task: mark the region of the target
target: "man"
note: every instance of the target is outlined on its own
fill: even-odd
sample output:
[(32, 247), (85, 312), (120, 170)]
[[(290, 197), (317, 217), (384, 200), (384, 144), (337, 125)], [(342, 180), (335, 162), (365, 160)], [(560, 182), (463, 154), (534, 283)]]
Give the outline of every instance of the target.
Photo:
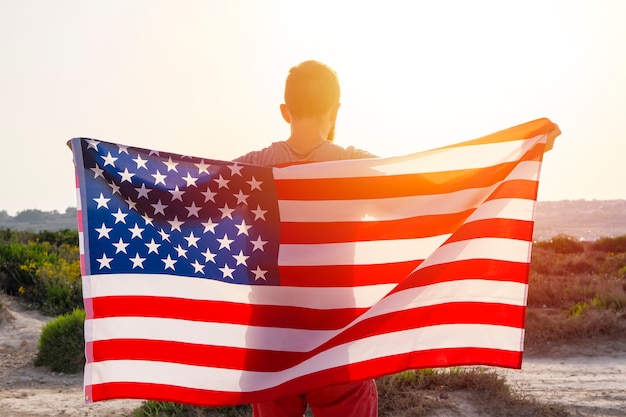
[[(341, 147), (333, 142), (336, 118), (340, 105), (340, 88), (336, 73), (329, 67), (317, 61), (306, 61), (290, 69), (286, 82), (284, 96), (285, 103), (279, 107), (285, 121), (290, 124), (291, 135), (287, 140), (275, 142), (262, 150), (254, 151), (235, 159), (234, 161), (267, 166), (274, 166), (303, 161), (309, 162), (376, 157), (373, 154), (353, 147)], [(373, 380), (350, 383), (344, 383), (321, 388), (297, 395), (277, 399), (273, 401), (253, 404), (253, 417), (302, 417), (308, 404), (316, 417), (377, 417), (378, 402), (376, 386)]]

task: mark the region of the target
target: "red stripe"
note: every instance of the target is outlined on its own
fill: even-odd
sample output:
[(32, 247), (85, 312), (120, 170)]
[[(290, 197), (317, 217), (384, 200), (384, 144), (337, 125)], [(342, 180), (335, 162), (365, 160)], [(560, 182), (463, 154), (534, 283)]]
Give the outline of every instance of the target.
[(275, 184), (279, 200), (300, 200), (304, 201), (319, 200), (354, 200), (388, 198), (449, 193), (474, 188), (484, 188), (504, 180), (519, 163), (525, 161), (542, 161), (544, 144), (537, 144), (518, 160), (495, 165), (491, 167), (428, 173), (375, 176), (368, 177), (275, 179)]
[[(471, 209), (460, 213), (416, 217), (394, 221), (362, 222), (281, 223), (280, 244), (314, 244), (356, 242), (379, 240), (412, 239), (456, 233), (458, 229), (469, 228), (472, 223), (480, 223), (479, 227), (483, 228), (482, 237), (498, 237), (529, 240), (530, 238), (523, 237), (529, 228), (532, 236), (532, 222), (501, 218), (495, 218), (482, 220), (462, 225), (475, 210)], [(475, 237), (481, 237), (481, 233), (475, 233)]]
[(473, 365), (497, 366), (520, 369), (523, 352), (478, 348), (454, 348), (421, 351), (385, 357), (363, 362), (355, 363), (302, 376), (270, 389), (247, 393), (214, 391), (159, 384), (124, 382), (109, 383), (85, 386), (87, 392), (92, 392), (91, 400), (95, 402), (110, 399), (140, 399), (162, 401), (170, 401), (194, 405), (218, 406), (244, 404), (265, 401), (275, 398), (300, 393), (304, 389), (309, 390), (328, 385), (328, 381), (342, 381), (375, 378), (409, 369), (417, 369)]
[(331, 330), (343, 328), (362, 314), (367, 309), (361, 308), (352, 308), (325, 310), (287, 306), (254, 305), (231, 302), (196, 300), (180, 298), (140, 296), (108, 296), (88, 299), (93, 303), (94, 318), (121, 317), (155, 317), (207, 322), (224, 323), (287, 328), (298, 328), (314, 330)]
[[(185, 343), (170, 341), (160, 341), (140, 339), (109, 339), (91, 343), (94, 362), (110, 360), (142, 360), (168, 362), (210, 367), (266, 372), (276, 372), (290, 368), (336, 346), (359, 340), (366, 337), (444, 324), (490, 324), (521, 328), (523, 324), (525, 307), (493, 303), (482, 303), (461, 302), (448, 303), (393, 312), (361, 321), (341, 332), (326, 343), (309, 352), (262, 351), (262, 350)], [(267, 337), (272, 337), (270, 330)]]
[(83, 232), (83, 215), (82, 210), (78, 210), (77, 213), (77, 221), (78, 233)]
[(538, 181), (530, 180), (511, 180), (502, 183), (496, 188), (486, 200), (487, 201), (503, 198), (515, 198), (531, 200), (535, 200), (537, 195)]
[(389, 221), (361, 222), (327, 222), (305, 223), (283, 222), (280, 226), (280, 244), (304, 244), (345, 242), (379, 240), (405, 239), (435, 236), (450, 233), (460, 226), (474, 211), (474, 208), (458, 213), (420, 216), (397, 220)]
[(467, 279), (478, 279), (513, 282), (528, 284), (528, 277), (530, 265), (524, 262), (515, 262), (487, 259), (473, 259), (469, 260), (457, 261), (453, 263), (447, 263), (430, 266), (424, 268), (411, 274), (392, 290), (390, 293), (401, 291), (410, 288), (430, 285), (435, 283)]
[(533, 227), (534, 223), (530, 221), (496, 218), (492, 218), (474, 221), (467, 223), (460, 227), (450, 237), (446, 243), (473, 239), (478, 238), (503, 238), (530, 241), (532, 240)]

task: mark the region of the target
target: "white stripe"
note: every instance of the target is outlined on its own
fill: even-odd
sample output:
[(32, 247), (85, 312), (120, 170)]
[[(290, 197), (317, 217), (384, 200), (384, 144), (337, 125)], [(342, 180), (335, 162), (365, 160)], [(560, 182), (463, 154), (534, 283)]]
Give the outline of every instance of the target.
[[(306, 330), (249, 326), (237, 324), (190, 321), (185, 320), (145, 317), (117, 317), (86, 320), (86, 325), (90, 330), (90, 336), (86, 336), (86, 341), (94, 341), (114, 339), (138, 339), (176, 341), (187, 343), (278, 351), (307, 352), (317, 348), (345, 330), (366, 319), (395, 312), (453, 302), (496, 303), (521, 306), (525, 304), (525, 284), (502, 281), (491, 281), (476, 279), (440, 283), (405, 290), (391, 295), (381, 301), (356, 320), (341, 329), (331, 330)], [(327, 288), (328, 295), (333, 296), (334, 288)], [(386, 294), (380, 293), (381, 298)]]
[(207, 300), (249, 304), (260, 304), (280, 306), (296, 306), (315, 309), (358, 308), (369, 308), (394, 288), (396, 284), (386, 284), (341, 288), (294, 287), (282, 286), (261, 286), (233, 284), (209, 279), (192, 278), (157, 274), (106, 274), (83, 277), (83, 291), (87, 291), (84, 298), (114, 296), (139, 296), (170, 297), (195, 300)]
[(535, 201), (533, 200), (511, 198), (509, 199), (503, 198), (488, 201), (484, 203), (468, 217), (465, 224), (475, 221), (493, 219), (497, 218), (502, 219), (509, 219), (527, 221), (533, 221), (534, 217), (534, 213)]
[(501, 238), (473, 238), (475, 239), (449, 243), (444, 245), (439, 248), (427, 259), (418, 266), (418, 270), (429, 266), (462, 260), (477, 259), (490, 259), (524, 263), (529, 263), (530, 257), (531, 242), (520, 240)]
[(350, 363), (357, 363), (372, 359), (422, 350), (471, 347), (496, 349), (517, 352), (521, 351), (520, 345), (523, 334), (523, 329), (502, 326), (465, 324), (451, 324), (415, 329), (373, 336), (351, 343), (335, 347), (289, 369), (277, 372), (257, 372), (148, 361), (108, 361), (86, 364), (85, 375), (91, 376), (86, 385), (128, 381), (161, 384), (226, 392), (249, 392), (271, 388), (300, 376)]
[(524, 179), (536, 181), (541, 164), (533, 161), (524, 163), (514, 169), (505, 180), (483, 188), (473, 188), (442, 194), (372, 199), (346, 200), (279, 200), (278, 204), (281, 222), (341, 222), (380, 221), (404, 219), (420, 216), (456, 213), (477, 207), (498, 187), (506, 181)]
[(316, 244), (280, 244), (278, 258), (278, 266), (310, 266), (333, 265), (364, 265), (393, 263), (425, 259), (451, 235), (448, 234), (422, 238), (340, 243)]
[[(456, 170), (484, 168), (507, 162), (515, 162), (527, 151), (540, 142), (545, 142), (548, 136), (544, 134), (533, 138), (504, 142), (435, 149), (404, 156), (381, 158), (321, 162), (313, 164), (306, 164), (277, 168), (273, 168), (274, 179), (305, 179), (328, 178), (372, 177), (386, 175), (416, 174), (416, 166), (420, 172), (442, 172)], [(319, 168), (322, 163), (324, 168)]]
[(80, 190), (77, 186), (76, 188), (77, 206), (77, 211), (81, 211), (82, 209), (82, 202)]

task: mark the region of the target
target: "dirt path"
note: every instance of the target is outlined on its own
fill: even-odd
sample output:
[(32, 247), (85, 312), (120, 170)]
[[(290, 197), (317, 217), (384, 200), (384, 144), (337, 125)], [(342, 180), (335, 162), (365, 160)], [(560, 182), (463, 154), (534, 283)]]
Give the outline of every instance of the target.
[[(82, 375), (55, 374), (43, 367), (35, 368), (33, 364), (41, 326), (50, 319), (35, 311), (25, 310), (20, 304), (10, 297), (0, 294), (0, 298), (8, 308), (13, 319), (0, 317), (0, 417), (116, 417), (129, 416), (142, 402), (129, 400), (109, 401), (87, 405), (83, 403), (82, 388)], [(540, 355), (529, 352), (525, 357), (522, 370), (498, 370), (516, 390), (539, 399), (542, 403), (564, 405), (575, 416), (595, 417), (626, 416), (626, 342), (618, 342), (572, 347), (562, 347)], [(436, 410), (433, 416), (442, 417), (480, 417), (479, 413), (464, 393), (451, 393), (449, 398), (450, 408)]]

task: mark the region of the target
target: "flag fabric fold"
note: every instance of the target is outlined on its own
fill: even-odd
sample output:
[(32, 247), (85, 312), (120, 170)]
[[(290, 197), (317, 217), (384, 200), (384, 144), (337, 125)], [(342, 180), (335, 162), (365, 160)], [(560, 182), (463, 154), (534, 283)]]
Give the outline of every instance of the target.
[(86, 402), (125, 398), (146, 399), (212, 406), (258, 402), (335, 383), (372, 378), (409, 369), (473, 365), (521, 368), (525, 311), (535, 203), (543, 155), (561, 132), (549, 119), (540, 119), (471, 141), (399, 157), (323, 162), (271, 168), (151, 150), (86, 138), (71, 139), (76, 172), (84, 303), (86, 308), (84, 393)]

